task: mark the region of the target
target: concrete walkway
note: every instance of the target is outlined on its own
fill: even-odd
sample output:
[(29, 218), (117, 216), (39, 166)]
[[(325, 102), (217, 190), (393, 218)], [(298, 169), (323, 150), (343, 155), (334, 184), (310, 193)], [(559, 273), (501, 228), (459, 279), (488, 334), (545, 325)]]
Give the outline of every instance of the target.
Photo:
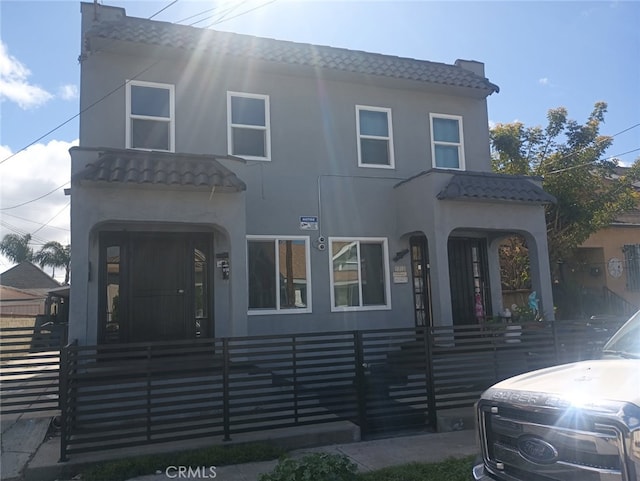
[[(294, 448), (290, 455), (296, 459), (312, 452), (324, 452), (344, 455), (357, 465), (360, 471), (376, 470), (384, 467), (413, 462), (436, 462), (452, 457), (463, 457), (476, 454), (477, 450), (474, 430), (468, 430), (440, 433), (427, 433), (399, 436), (369, 441), (359, 441), (359, 429), (347, 421), (332, 424), (277, 430), (234, 437), (232, 443), (255, 442), (275, 443), (289, 449)], [(72, 455), (68, 462), (60, 463), (60, 436), (47, 435), (51, 417), (36, 417), (28, 418), (20, 416), (10, 418), (2, 417), (2, 481), (59, 481), (72, 479), (88, 465), (152, 453), (173, 452), (204, 447), (222, 441), (213, 439), (200, 439), (186, 442), (147, 446), (131, 449), (114, 450)], [(227, 466), (210, 466), (198, 467), (199, 471), (187, 473), (180, 477), (180, 466), (136, 478), (129, 481), (168, 481), (172, 479), (212, 479), (215, 472), (215, 479), (227, 481), (256, 481), (259, 475), (270, 471), (278, 464), (276, 460)]]

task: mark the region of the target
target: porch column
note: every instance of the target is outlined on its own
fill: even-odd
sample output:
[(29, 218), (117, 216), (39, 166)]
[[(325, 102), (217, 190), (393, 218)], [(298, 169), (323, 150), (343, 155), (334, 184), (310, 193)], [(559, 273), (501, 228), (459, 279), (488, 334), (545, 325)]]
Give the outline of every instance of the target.
[(432, 230), (432, 235), (428, 238), (428, 242), (432, 295), (433, 325), (453, 325), (451, 301), (450, 282), (448, 254), (448, 235), (443, 235), (441, 231), (436, 233)]
[(529, 249), (529, 253), (532, 282), (532, 289), (536, 291), (539, 301), (539, 306), (540, 314), (545, 321), (550, 321), (555, 320), (554, 308), (552, 290), (552, 282), (549, 263), (549, 257), (545, 231), (544, 233), (528, 233), (524, 234), (526, 238)]

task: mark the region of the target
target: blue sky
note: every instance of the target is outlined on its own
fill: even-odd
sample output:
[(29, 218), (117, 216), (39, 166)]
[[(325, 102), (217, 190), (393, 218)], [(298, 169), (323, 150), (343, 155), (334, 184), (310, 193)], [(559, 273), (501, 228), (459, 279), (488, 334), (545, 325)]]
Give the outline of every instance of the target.
[[(597, 101), (607, 101), (609, 108), (601, 134), (617, 135), (607, 154), (629, 164), (640, 155), (640, 1), (591, 2), (528, 2), (516, 1), (478, 2), (316, 0), (240, 0), (230, 1), (180, 0), (153, 18), (187, 24), (202, 20), (197, 26), (268, 37), (451, 63), (458, 58), (484, 61), (486, 76), (502, 90), (488, 98), (489, 120), (493, 123), (521, 121), (527, 125), (545, 125), (547, 110), (564, 105), (572, 118), (583, 123)], [(80, 34), (80, 3), (75, 1), (0, 0), (0, 115), (1, 237), (10, 232), (35, 233), (34, 249), (49, 239), (69, 243), (69, 200), (61, 191), (69, 178), (68, 148), (78, 139), (78, 109)], [(125, 7), (128, 15), (148, 18), (173, 1), (103, 0), (101, 4)], [(12, 264), (0, 257), (0, 273)], [(206, 10), (210, 12), (181, 21)]]

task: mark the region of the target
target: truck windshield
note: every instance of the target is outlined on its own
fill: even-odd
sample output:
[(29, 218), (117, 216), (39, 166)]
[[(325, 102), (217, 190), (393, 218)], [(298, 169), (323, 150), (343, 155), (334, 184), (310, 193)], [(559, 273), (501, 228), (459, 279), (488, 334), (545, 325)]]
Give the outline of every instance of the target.
[(604, 356), (616, 356), (628, 358), (636, 358), (640, 359), (640, 311), (638, 311), (617, 331), (604, 347), (603, 352)]

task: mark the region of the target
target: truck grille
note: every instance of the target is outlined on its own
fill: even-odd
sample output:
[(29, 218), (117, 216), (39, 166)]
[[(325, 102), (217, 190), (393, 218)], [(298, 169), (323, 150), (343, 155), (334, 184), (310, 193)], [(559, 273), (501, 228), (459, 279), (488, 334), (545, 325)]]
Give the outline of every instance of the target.
[(606, 418), (599, 418), (598, 414), (577, 410), (536, 406), (517, 406), (484, 399), (478, 402), (478, 420), (485, 468), (496, 478), (504, 480), (557, 481), (635, 481), (628, 478), (624, 462), (624, 428), (616, 425)]

